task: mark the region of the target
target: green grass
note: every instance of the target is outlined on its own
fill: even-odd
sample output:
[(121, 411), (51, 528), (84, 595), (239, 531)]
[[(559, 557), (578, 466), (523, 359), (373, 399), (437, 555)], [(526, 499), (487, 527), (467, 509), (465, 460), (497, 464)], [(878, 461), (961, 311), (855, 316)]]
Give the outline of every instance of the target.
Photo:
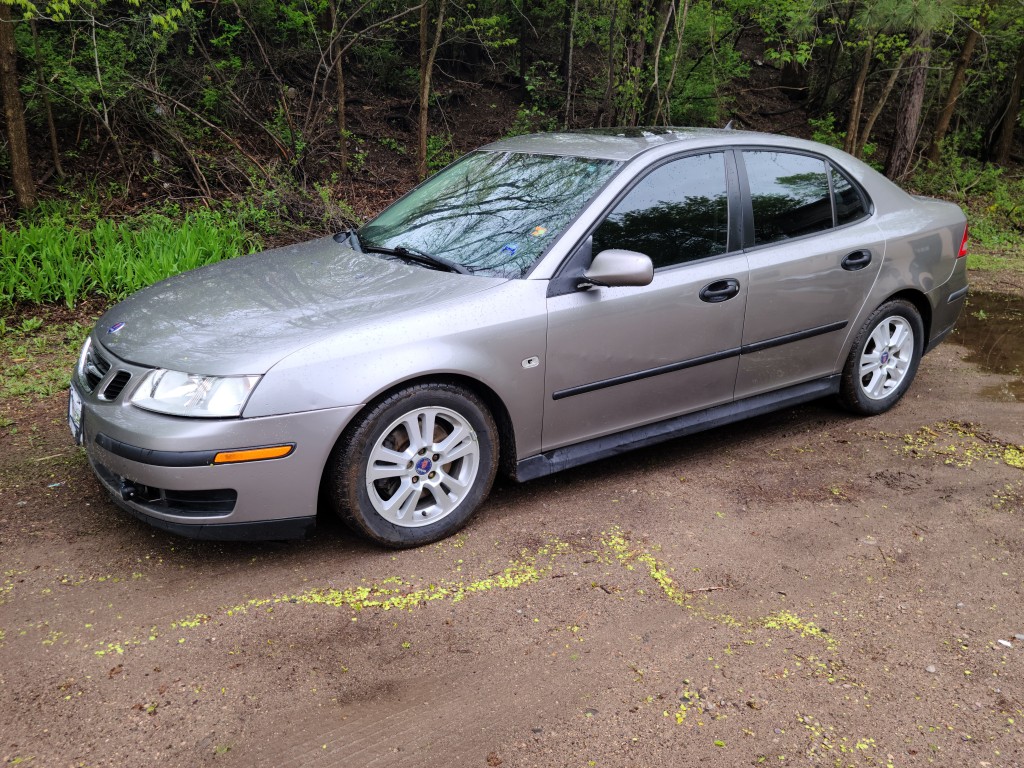
[(82, 344), (91, 326), (77, 322), (47, 322), (37, 317), (23, 320), (17, 327), (9, 327), (5, 321), (0, 321), (0, 401), (18, 397), (32, 399), (47, 397), (66, 390), (70, 383), (70, 375)]
[(1024, 272), (1024, 236), (1014, 228), (1009, 227), (982, 211), (968, 210), (970, 240), (968, 244), (968, 268), (980, 270), (1008, 270)]
[(943, 147), (942, 160), (938, 163), (927, 163), (921, 167), (910, 182), (911, 191), (931, 196), (943, 198), (958, 203), (968, 215), (970, 234), (968, 249), (968, 265), (970, 269), (1024, 271), (1024, 177), (1007, 173), (1003, 168), (975, 160), (958, 152), (958, 138), (952, 137)]
[(249, 234), (239, 220), (221, 212), (204, 210), (188, 213), (180, 221), (161, 215), (149, 215), (123, 222), (99, 220), (91, 227), (69, 222), (58, 216), (0, 231), (0, 309), (22, 301), (32, 304), (62, 303), (71, 308), (92, 293), (115, 301), (171, 275), (260, 249), (259, 239)]

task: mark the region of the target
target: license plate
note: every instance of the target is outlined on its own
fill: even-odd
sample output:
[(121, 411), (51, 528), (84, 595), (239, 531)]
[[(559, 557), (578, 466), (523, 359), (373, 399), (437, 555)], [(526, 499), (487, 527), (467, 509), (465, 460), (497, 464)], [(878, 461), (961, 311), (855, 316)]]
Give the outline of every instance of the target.
[(69, 391), (68, 420), (68, 424), (73, 437), (76, 443), (81, 445), (83, 441), (82, 430), (82, 400), (73, 385)]

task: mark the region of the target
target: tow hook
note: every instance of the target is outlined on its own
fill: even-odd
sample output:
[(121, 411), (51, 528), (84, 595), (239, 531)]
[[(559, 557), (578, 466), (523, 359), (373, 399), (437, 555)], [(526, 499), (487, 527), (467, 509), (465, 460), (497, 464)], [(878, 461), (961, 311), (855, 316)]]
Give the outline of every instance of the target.
[(131, 501), (137, 496), (137, 490), (134, 484), (128, 481), (122, 481), (120, 488), (120, 495), (124, 501)]

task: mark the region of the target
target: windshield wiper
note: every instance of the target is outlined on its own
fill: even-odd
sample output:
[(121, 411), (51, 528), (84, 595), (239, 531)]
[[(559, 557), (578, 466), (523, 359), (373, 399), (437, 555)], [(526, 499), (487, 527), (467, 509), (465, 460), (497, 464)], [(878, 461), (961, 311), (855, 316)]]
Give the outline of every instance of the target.
[(401, 245), (392, 248), (362, 243), (362, 252), (374, 253), (395, 256), (404, 260), (465, 275), (471, 274), (470, 270), (462, 265), (442, 257), (406, 247)]

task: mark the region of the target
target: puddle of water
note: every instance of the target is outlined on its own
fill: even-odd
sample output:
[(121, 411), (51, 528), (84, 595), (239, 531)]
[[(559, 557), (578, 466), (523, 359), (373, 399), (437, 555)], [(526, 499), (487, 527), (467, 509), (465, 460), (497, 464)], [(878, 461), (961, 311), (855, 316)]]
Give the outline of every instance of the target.
[(995, 400), (1024, 402), (1024, 297), (995, 293), (971, 291), (954, 333), (948, 338), (967, 347), (971, 351), (966, 359), (987, 371), (1015, 377), (1006, 383), (986, 388), (982, 395)]

